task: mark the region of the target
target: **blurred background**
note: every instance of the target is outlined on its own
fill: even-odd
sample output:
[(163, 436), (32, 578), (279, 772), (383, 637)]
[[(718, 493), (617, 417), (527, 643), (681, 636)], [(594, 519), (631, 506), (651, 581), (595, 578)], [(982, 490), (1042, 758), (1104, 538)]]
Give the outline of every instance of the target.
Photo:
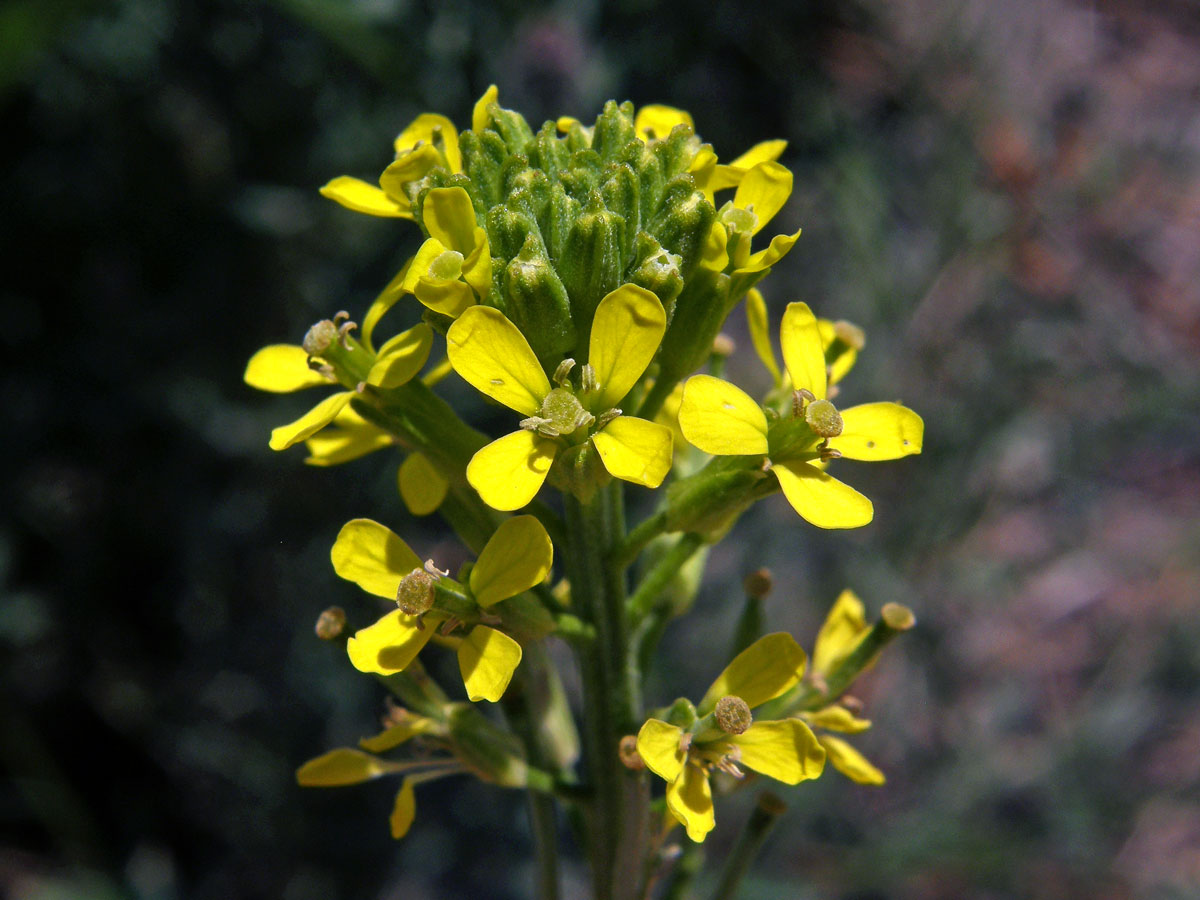
[[(743, 896), (928, 900), (939, 898), (1188, 898), (1200, 895), (1200, 11), (1192, 0), (920, 0), (819, 3), (551, 3), (390, 0), (9, 0), (0, 10), (0, 153), (5, 256), (0, 394), (7, 431), (0, 527), (0, 892), (15, 898), (273, 898), (528, 897), (531, 886), (523, 799), (461, 779), (421, 788), (417, 824), (399, 845), (387, 835), (388, 785), (301, 792), (291, 773), (305, 759), (374, 731), (382, 691), (311, 634), (319, 610), (338, 602), (361, 622), (372, 612), (364, 595), (332, 574), (327, 551), (343, 521), (364, 514), (386, 520), (422, 550), (450, 541), (431, 520), (413, 523), (395, 495), (395, 463), (379, 454), (331, 471), (304, 467), (301, 450), (272, 455), (266, 436), (310, 399), (257, 395), (240, 381), (245, 361), (263, 343), (298, 341), (310, 323), (345, 307), (358, 317), (419, 241), (412, 225), (350, 214), (315, 192), (338, 173), (374, 179), (389, 160), (391, 137), (422, 110), (444, 112), (462, 126), (489, 82), (534, 124), (563, 113), (590, 120), (608, 97), (683, 106), (724, 159), (763, 139), (785, 137), (797, 187), (780, 225), (805, 235), (762, 287), (775, 315), (796, 298), (867, 329), (868, 347), (844, 388), (846, 400), (901, 398), (927, 422), (923, 456), (838, 472), (876, 501), (876, 522), (850, 534), (816, 532), (775, 498), (757, 507), (714, 552), (696, 612), (666, 634), (674, 668), (651, 679), (650, 702), (699, 694), (723, 663), (703, 651), (732, 632), (746, 572), (771, 567), (770, 622), (808, 645), (839, 589), (852, 586), (873, 612), (890, 600), (911, 605), (920, 621), (854, 689), (876, 726), (853, 742), (889, 775), (885, 788), (858, 787), (835, 773), (785, 792), (789, 806)], [(754, 798), (749, 791), (722, 807), (706, 850), (719, 862)], [(730, 320), (736, 381), (765, 389), (738, 311)]]

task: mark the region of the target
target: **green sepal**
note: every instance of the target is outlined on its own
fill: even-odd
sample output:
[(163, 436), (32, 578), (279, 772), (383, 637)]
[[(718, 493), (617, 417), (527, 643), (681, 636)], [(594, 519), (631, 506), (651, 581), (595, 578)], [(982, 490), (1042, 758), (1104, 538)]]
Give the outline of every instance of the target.
[(672, 318), (676, 301), (684, 286), (684, 281), (680, 271), (681, 259), (665, 250), (652, 236), (645, 232), (639, 232), (634, 243), (632, 264), (625, 280), (651, 291), (657, 296), (666, 311), (668, 326)]
[[(535, 220), (528, 211), (519, 209), (522, 199), (518, 196), (516, 209), (507, 202), (492, 207), (487, 216), (486, 227), (490, 249), (494, 257), (498, 257), (506, 263), (518, 255), (531, 236), (540, 242), (540, 232)], [(494, 274), (498, 267), (493, 266)]]
[(523, 643), (542, 639), (555, 630), (555, 621), (553, 616), (537, 598), (527, 593), (522, 593), (494, 605), (488, 609), (489, 613), (499, 616), (504, 626), (504, 630)]
[(636, 141), (627, 146), (620, 161), (627, 165), (637, 174), (639, 185), (640, 222), (643, 228), (657, 213), (661, 204), (666, 181), (661, 160), (647, 145), (640, 141)]
[(580, 351), (586, 346), (597, 304), (608, 294), (620, 286), (623, 272), (625, 223), (621, 216), (606, 209), (598, 192), (594, 192), (569, 233), (564, 250), (559, 260), (559, 269), (570, 300), (572, 313), (580, 339)]
[(632, 168), (625, 164), (612, 164), (605, 169), (605, 179), (599, 191), (606, 207), (624, 219), (625, 229), (622, 244), (622, 259), (627, 258), (628, 249), (632, 247), (636, 236), (641, 229), (640, 190), (639, 182)]
[(464, 170), (467, 176), (476, 186), (477, 191), (483, 202), (479, 210), (491, 208), (502, 200), (502, 175), (504, 163), (510, 153), (498, 133), (491, 131), (476, 132), (466, 131), (460, 135), (460, 149), (463, 159)]
[(549, 200), (543, 218), (538, 222), (544, 243), (551, 260), (557, 262), (562, 259), (567, 245), (567, 239), (579, 216), (581, 207), (580, 203), (568, 195), (560, 182), (554, 182), (550, 190)]
[(694, 129), (686, 125), (675, 125), (670, 135), (653, 146), (653, 151), (662, 163), (664, 178), (668, 180), (687, 171), (701, 146), (696, 138)]
[(575, 122), (571, 124), (566, 134), (565, 143), (569, 153), (573, 154), (578, 151), (590, 148), (591, 144), (591, 138), (581, 123)]
[(695, 706), (689, 699), (680, 697), (676, 699), (673, 703), (662, 712), (661, 718), (669, 724), (677, 726), (687, 731), (695, 724), (698, 718)]
[(700, 250), (707, 239), (717, 213), (703, 194), (695, 189), (694, 180), (690, 175), (680, 174), (669, 180), (665, 187), (661, 208), (650, 221), (647, 229), (664, 247), (682, 258), (682, 273), (685, 280), (690, 277), (700, 258)]
[[(527, 166), (523, 168), (506, 168), (505, 180), (506, 190), (511, 200), (515, 195), (520, 194), (523, 198), (522, 202), (539, 223), (544, 219), (546, 208), (550, 202), (551, 186), (549, 178), (541, 170)], [(524, 159), (524, 157), (513, 157), (512, 160)]]
[(565, 493), (572, 493), (583, 505), (592, 501), (598, 489), (610, 483), (612, 479), (590, 441), (586, 441), (559, 453), (548, 475), (548, 482), (554, 487)]
[(533, 132), (524, 117), (518, 112), (494, 105), (489, 108), (489, 120), (487, 128), (496, 130), (511, 154), (524, 154), (527, 148), (534, 140)]
[(578, 201), (585, 202), (590, 195), (599, 185), (602, 165), (599, 155), (589, 148), (574, 152), (571, 156), (568, 168), (560, 173), (560, 179), (569, 193)]
[(528, 149), (531, 164), (543, 170), (552, 181), (556, 181), (560, 171), (568, 166), (571, 153), (564, 140), (558, 138), (556, 124), (552, 121), (546, 121), (536, 135), (533, 144)]
[(516, 257), (507, 266), (505, 272), (505, 292), (508, 308), (506, 314), (527, 339), (536, 356), (547, 366), (554, 365), (566, 355), (575, 344), (575, 330), (567, 291), (557, 273), (546, 256), (538, 234), (530, 232)]
[(615, 160), (628, 143), (637, 138), (634, 126), (634, 106), (628, 101), (618, 105), (615, 101), (609, 100), (605, 104), (595, 123), (592, 140), (592, 147), (600, 156), (604, 162)]

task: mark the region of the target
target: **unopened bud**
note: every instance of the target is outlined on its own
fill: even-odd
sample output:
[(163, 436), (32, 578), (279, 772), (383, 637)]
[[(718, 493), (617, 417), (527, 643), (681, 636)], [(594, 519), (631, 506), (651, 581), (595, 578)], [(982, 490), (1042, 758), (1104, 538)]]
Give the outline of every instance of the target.
[(310, 356), (319, 356), (327, 350), (340, 336), (338, 327), (332, 320), (322, 320), (311, 326), (304, 338), (302, 344), (304, 350)]
[(315, 630), (317, 637), (323, 640), (330, 641), (339, 637), (345, 628), (346, 622), (346, 614), (340, 606), (332, 606), (322, 612), (317, 619)]
[(773, 586), (773, 579), (770, 571), (764, 567), (747, 575), (743, 583), (745, 592), (750, 597), (757, 599), (763, 599), (768, 595)]
[(740, 697), (729, 695), (718, 700), (714, 710), (714, 717), (718, 726), (726, 733), (732, 735), (739, 735), (745, 732), (750, 726), (752, 722), (752, 715), (748, 704)]
[(825, 438), (835, 437), (841, 434), (843, 429), (843, 422), (839, 412), (833, 404), (827, 400), (814, 400), (807, 405), (805, 412), (805, 420), (813, 431), (819, 436)]
[(397, 592), (396, 601), (401, 611), (410, 616), (419, 616), (428, 611), (433, 605), (436, 584), (439, 576), (431, 573), (422, 568), (416, 568), (402, 579)]

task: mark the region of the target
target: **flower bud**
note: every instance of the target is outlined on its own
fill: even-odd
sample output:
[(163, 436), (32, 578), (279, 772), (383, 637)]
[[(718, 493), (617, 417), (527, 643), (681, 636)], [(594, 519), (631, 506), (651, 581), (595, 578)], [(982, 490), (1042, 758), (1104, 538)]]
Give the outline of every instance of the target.
[(635, 239), (634, 248), (635, 265), (629, 276), (629, 281), (654, 293), (663, 305), (669, 320), (673, 313), (676, 300), (685, 285), (680, 270), (682, 260), (679, 256), (668, 252), (655, 239), (645, 232), (640, 232)]
[(622, 246), (625, 222), (622, 217), (606, 209), (598, 192), (593, 192), (586, 207), (575, 223), (568, 237), (559, 265), (563, 284), (570, 299), (572, 316), (580, 332), (581, 344), (589, 333), (596, 307), (603, 298), (621, 284), (621, 276), (624, 268)]
[(346, 623), (346, 614), (340, 606), (331, 606), (321, 613), (315, 625), (315, 634), (322, 640), (331, 641), (339, 637), (344, 630)]
[(567, 291), (555, 270), (546, 257), (537, 235), (529, 233), (520, 252), (507, 266), (505, 272), (505, 287), (507, 315), (525, 336), (537, 357), (543, 360), (562, 357), (575, 345), (575, 329)]
[(509, 153), (501, 136), (490, 129), (482, 132), (466, 131), (460, 137), (460, 149), (463, 159), (464, 172), (476, 186), (485, 207), (492, 207), (502, 199), (502, 167)]
[(620, 105), (610, 99), (605, 104), (602, 112), (596, 121), (592, 139), (592, 147), (600, 156), (604, 163), (616, 159), (625, 146), (637, 138), (633, 123), (634, 113), (633, 105), (627, 101)]
[(666, 185), (660, 210), (651, 221), (647, 230), (669, 251), (681, 257), (683, 278), (689, 278), (700, 257), (700, 250), (709, 233), (716, 216), (716, 211), (703, 194), (695, 189), (691, 175), (681, 174), (670, 180)]
[(435, 586), (439, 577), (421, 568), (415, 568), (401, 580), (395, 600), (401, 611), (410, 616), (420, 616), (432, 608), (435, 594)]
[(714, 717), (718, 726), (726, 733), (732, 735), (739, 735), (744, 733), (750, 726), (752, 722), (752, 714), (749, 706), (742, 698), (732, 695), (728, 695), (717, 701), (714, 711)]

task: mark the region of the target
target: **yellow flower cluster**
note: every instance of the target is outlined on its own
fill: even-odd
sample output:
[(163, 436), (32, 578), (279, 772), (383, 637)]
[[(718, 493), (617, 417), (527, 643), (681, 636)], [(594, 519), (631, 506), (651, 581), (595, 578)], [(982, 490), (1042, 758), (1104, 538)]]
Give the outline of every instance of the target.
[[(863, 345), (861, 330), (818, 318), (804, 302), (788, 304), (779, 329), (782, 368), (772, 345), (766, 303), (755, 285), (793, 248), (800, 231), (759, 238), (788, 203), (793, 175), (780, 161), (786, 142), (767, 140), (725, 164), (696, 135), (690, 114), (670, 107), (608, 103), (591, 127), (566, 116), (533, 131), (521, 116), (500, 106), (494, 85), (475, 103), (470, 128), (460, 133), (446, 116), (424, 113), (401, 132), (377, 185), (347, 175), (331, 180), (320, 193), (352, 211), (416, 224), (422, 243), (356, 325), (344, 312), (314, 325), (300, 344), (274, 344), (255, 353), (244, 372), (247, 385), (279, 394), (326, 386), (335, 389), (297, 419), (272, 430), (272, 450), (305, 444), (311, 466), (342, 464), (390, 447), (401, 451), (397, 488), (412, 515), (442, 514), (477, 557), (452, 577), (378, 521), (357, 518), (342, 527), (331, 552), (336, 574), (397, 606), (347, 639), (346, 652), (357, 670), (386, 678), (409, 673), (427, 703), (358, 748), (332, 751), (300, 768), (301, 784), (341, 785), (393, 773), (406, 774), (391, 822), (395, 836), (406, 832), (415, 810), (412, 787), (426, 779), (466, 770), (503, 784), (524, 785), (534, 776), (498, 733), (433, 687), (416, 659), (430, 641), (454, 651), (469, 702), (502, 700), (529, 643), (555, 631), (583, 644), (625, 633), (578, 604), (590, 572), (623, 604), (625, 567), (651, 539), (682, 532), (681, 550), (663, 557), (676, 570), (754, 501), (778, 489), (805, 521), (824, 529), (860, 527), (873, 519), (872, 501), (827, 473), (833, 460), (884, 461), (921, 452), (924, 425), (916, 413), (894, 402), (836, 407), (837, 386)], [(820, 775), (826, 760), (858, 782), (881, 783), (884, 777), (845, 741), (824, 732), (859, 732), (871, 724), (819, 685), (852, 663), (868, 632), (860, 603), (847, 592), (820, 633), (808, 675), (804, 651), (786, 634), (767, 634), (736, 656), (695, 706), (683, 701), (641, 726), (636, 745), (644, 764), (668, 782), (666, 804), (695, 841), (715, 826), (710, 775), (749, 768), (790, 785)], [(705, 371), (726, 315), (744, 298), (755, 350), (774, 381), (762, 400)], [(518, 415), (510, 432), (492, 437), (475, 430), (433, 389), (451, 375)], [(620, 482), (651, 490), (667, 484), (658, 513), (625, 536)], [(408, 296), (422, 321), (377, 344), (376, 331), (386, 314)], [(446, 752), (431, 763), (394, 761), (378, 756), (416, 738)], [(777, 718), (752, 721), (757, 707), (780, 711), (803, 686), (826, 703), (788, 708)], [(666, 615), (652, 598), (630, 602), (630, 616)], [(648, 564), (644, 583), (662, 592), (669, 580)], [(550, 590), (557, 542), (566, 578)], [(493, 758), (479, 750), (490, 742), (506, 747)]]

